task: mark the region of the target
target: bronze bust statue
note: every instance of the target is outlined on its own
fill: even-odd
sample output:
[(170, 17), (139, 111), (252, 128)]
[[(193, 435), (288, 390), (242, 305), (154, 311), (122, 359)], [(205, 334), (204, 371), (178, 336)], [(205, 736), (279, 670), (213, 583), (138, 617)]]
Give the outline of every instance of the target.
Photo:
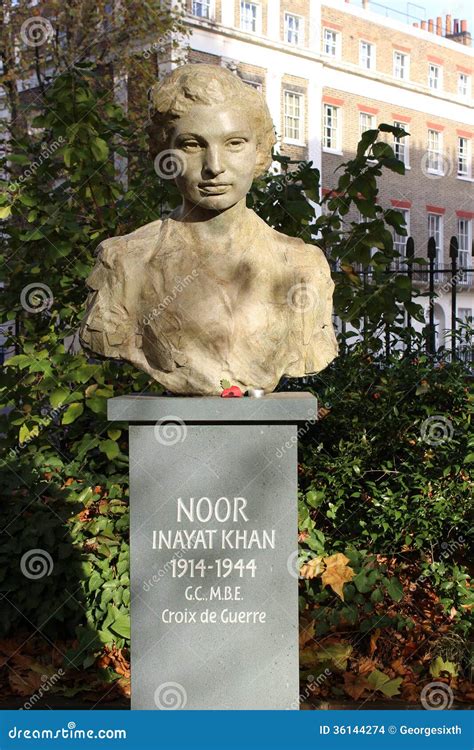
[(337, 356), (337, 345), (332, 322), (332, 296), (334, 284), (322, 249), (276, 232), (246, 206), (246, 195), (254, 178), (269, 168), (275, 133), (264, 97), (226, 69), (217, 66), (198, 64), (179, 67), (150, 89), (150, 140), (157, 171), (174, 179), (183, 198), (182, 205), (167, 218), (154, 221), (128, 234), (103, 241), (97, 250), (98, 260), (87, 282), (91, 290), (79, 335), (84, 348), (103, 356), (128, 360), (177, 395), (219, 395), (223, 378), (244, 390), (254, 387), (271, 393), (283, 376), (299, 377), (320, 372)]

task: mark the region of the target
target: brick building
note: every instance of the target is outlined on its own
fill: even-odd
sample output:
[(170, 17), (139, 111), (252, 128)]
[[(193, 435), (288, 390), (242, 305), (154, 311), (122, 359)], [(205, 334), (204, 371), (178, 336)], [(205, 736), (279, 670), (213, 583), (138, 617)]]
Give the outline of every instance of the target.
[[(322, 189), (329, 190), (336, 184), (335, 168), (354, 154), (361, 133), (381, 122), (401, 124), (411, 135), (394, 143), (397, 155), (406, 163), (406, 176), (389, 173), (380, 180), (381, 204), (403, 210), (418, 255), (425, 255), (428, 236), (434, 236), (437, 244), (437, 262), (440, 267), (449, 266), (449, 237), (458, 236), (460, 266), (471, 268), (474, 215), (474, 179), (471, 156), (474, 133), (474, 111), (472, 95), (473, 52), (466, 23), (446, 17), (410, 25), (371, 11), (367, 1), (362, 8), (340, 0), (261, 0), (249, 3), (243, 0), (186, 0), (187, 21), (192, 31), (187, 60), (227, 66), (248, 83), (263, 91), (276, 127), (280, 152), (293, 158), (310, 159), (321, 171)], [(474, 272), (461, 275), (458, 287), (457, 313), (462, 319), (473, 315), (474, 306)], [(438, 326), (438, 344), (444, 343), (443, 329), (450, 321), (450, 294), (443, 294), (436, 300), (435, 315)], [(397, 249), (403, 253), (406, 238), (395, 237)]]

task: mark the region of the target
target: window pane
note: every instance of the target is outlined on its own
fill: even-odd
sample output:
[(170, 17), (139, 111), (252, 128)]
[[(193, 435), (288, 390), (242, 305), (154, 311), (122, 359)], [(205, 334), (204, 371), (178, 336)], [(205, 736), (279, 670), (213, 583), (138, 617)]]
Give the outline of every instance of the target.
[(257, 31), (257, 5), (254, 3), (241, 0), (241, 28), (246, 31), (255, 32)]
[(441, 141), (440, 132), (433, 130), (428, 130), (428, 169), (437, 172), (441, 172), (442, 168), (441, 147)]
[(285, 14), (286, 34), (286, 42), (296, 45), (300, 43), (300, 17), (289, 14)]
[(374, 49), (373, 45), (367, 42), (362, 41), (360, 44), (360, 65), (365, 68), (369, 69), (373, 67), (373, 57)]
[(360, 131), (360, 135), (361, 135), (368, 130), (373, 129), (375, 125), (374, 117), (373, 115), (361, 112), (359, 117)]
[(396, 52), (394, 54), (394, 76), (400, 79), (404, 79), (406, 77), (407, 69), (407, 57), (404, 53)]
[(285, 138), (298, 141), (302, 141), (301, 114), (302, 107), (301, 104), (301, 95), (290, 92), (285, 92), (284, 99), (284, 132)]
[(430, 64), (429, 69), (429, 87), (432, 89), (438, 89), (439, 87), (440, 74), (440, 70), (439, 66)]
[(406, 236), (397, 234), (394, 229), (394, 250), (399, 253), (401, 257), (394, 259), (394, 264), (395, 268), (401, 268), (405, 267), (403, 260), (405, 257), (406, 243), (408, 238), (409, 228), (409, 212), (407, 209), (403, 209), (397, 208), (396, 210), (404, 216), (407, 234)]
[(471, 263), (470, 232), (470, 220), (466, 219), (458, 219), (457, 233), (458, 245), (458, 268), (460, 269), (457, 274), (457, 280), (462, 284), (468, 284), (470, 281), (470, 277), (472, 274), (468, 272), (472, 265)]
[(441, 226), (441, 222), (442, 216), (435, 214), (428, 214), (428, 237), (433, 237), (435, 241), (436, 245), (437, 252), (437, 256), (435, 260), (435, 265), (439, 264), (442, 257), (442, 247)]
[(468, 94), (468, 75), (463, 73), (461, 73), (458, 77), (458, 94), (462, 96), (467, 96)]
[[(406, 165), (408, 165), (408, 145), (405, 141), (405, 137), (401, 137), (401, 138), (394, 136), (394, 141), (393, 146), (396, 158), (403, 162)], [(406, 125), (403, 123), (396, 121), (393, 123), (394, 127), (405, 129)]]
[(468, 176), (469, 170), (469, 165), (468, 150), (469, 146), (467, 138), (459, 137), (458, 140), (458, 148), (457, 171), (459, 175)]
[(337, 51), (337, 32), (333, 31), (329, 29), (324, 29), (324, 54), (336, 57)]
[(192, 13), (197, 16), (205, 18), (210, 18), (210, 8), (211, 0), (193, 0), (192, 7)]
[(339, 108), (332, 105), (325, 104), (324, 107), (323, 140), (323, 147), (337, 150), (339, 143), (338, 135), (339, 123)]

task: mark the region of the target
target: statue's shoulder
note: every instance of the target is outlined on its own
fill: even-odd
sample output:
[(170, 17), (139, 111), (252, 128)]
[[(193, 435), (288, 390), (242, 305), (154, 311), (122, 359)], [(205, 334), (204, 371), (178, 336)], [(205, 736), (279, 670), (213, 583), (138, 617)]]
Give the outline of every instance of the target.
[(163, 224), (163, 219), (158, 219), (142, 226), (133, 231), (127, 235), (123, 235), (122, 239), (128, 244), (137, 241), (150, 241), (155, 240)]
[(305, 243), (302, 238), (290, 236), (276, 230), (267, 224), (259, 217), (255, 215), (261, 229), (272, 246), (280, 252), (284, 261), (291, 265), (298, 266), (303, 266), (320, 267), (326, 271), (329, 266), (323, 251), (319, 246)]
[(160, 230), (162, 223), (161, 219), (140, 227), (128, 234), (105, 239), (95, 249), (96, 262), (86, 282), (89, 287), (96, 290), (107, 284), (112, 285), (128, 277), (127, 269), (135, 260), (135, 254), (138, 253), (145, 259), (148, 245), (151, 253), (157, 234)]
[(124, 256), (138, 248), (142, 249), (147, 243), (151, 243), (155, 240), (163, 222), (159, 219), (142, 226), (125, 235), (121, 235), (103, 240), (96, 249), (96, 254), (99, 260), (107, 267), (111, 267), (116, 263), (125, 259)]

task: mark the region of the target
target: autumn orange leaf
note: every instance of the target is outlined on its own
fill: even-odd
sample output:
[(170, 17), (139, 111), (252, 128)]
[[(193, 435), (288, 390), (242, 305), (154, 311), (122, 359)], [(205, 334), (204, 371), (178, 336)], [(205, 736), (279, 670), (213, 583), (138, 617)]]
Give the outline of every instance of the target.
[(371, 689), (370, 685), (365, 677), (348, 672), (344, 673), (344, 691), (355, 701), (359, 700), (365, 691)]
[(343, 587), (344, 583), (351, 581), (355, 574), (352, 568), (348, 567), (349, 559), (343, 553), (338, 553), (323, 559), (327, 569), (322, 573), (322, 583), (324, 587), (329, 585), (340, 598), (344, 601)]
[(376, 650), (377, 646), (377, 641), (380, 636), (381, 632), (381, 630), (377, 628), (371, 636), (370, 639), (370, 654), (372, 657)]
[(311, 579), (321, 575), (324, 569), (323, 558), (321, 557), (315, 557), (302, 565), (300, 569), (300, 576), (307, 579)]

